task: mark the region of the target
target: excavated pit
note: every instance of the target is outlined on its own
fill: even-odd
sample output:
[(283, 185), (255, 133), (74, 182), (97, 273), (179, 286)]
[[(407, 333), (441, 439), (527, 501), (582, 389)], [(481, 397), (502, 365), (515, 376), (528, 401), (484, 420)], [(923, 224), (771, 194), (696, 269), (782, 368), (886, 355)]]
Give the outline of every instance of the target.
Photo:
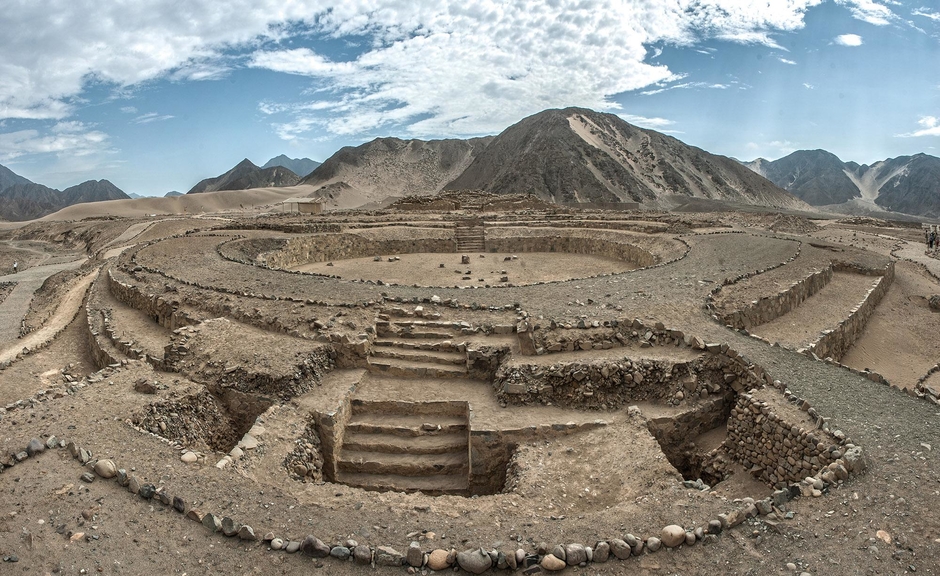
[(206, 388), (201, 391), (180, 395), (171, 394), (169, 398), (152, 403), (131, 419), (135, 425), (167, 439), (192, 447), (204, 447), (216, 452), (227, 453), (234, 448), (255, 422), (256, 418), (275, 403), (271, 399), (227, 389), (214, 389)]
[(725, 475), (712, 466), (716, 452), (727, 436), (727, 422), (735, 402), (735, 394), (729, 390), (723, 396), (713, 397), (701, 402), (690, 409), (673, 415), (653, 417), (648, 420), (647, 425), (650, 432), (657, 441), (667, 459), (687, 481), (700, 480), (706, 484), (713, 486), (725, 479)]

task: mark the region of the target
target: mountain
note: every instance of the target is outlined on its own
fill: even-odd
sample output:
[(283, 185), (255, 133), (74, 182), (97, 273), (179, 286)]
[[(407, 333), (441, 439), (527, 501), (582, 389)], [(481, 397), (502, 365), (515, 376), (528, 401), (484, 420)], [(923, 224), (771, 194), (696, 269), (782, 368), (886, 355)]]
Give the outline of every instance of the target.
[(744, 165), (811, 205), (818, 206), (843, 203), (860, 196), (858, 188), (845, 172), (845, 164), (835, 155), (823, 150), (800, 150), (776, 161), (770, 162), (760, 158)]
[(78, 185), (67, 188), (60, 193), (65, 201), (65, 206), (86, 202), (92, 202), (125, 199), (131, 198), (108, 180), (89, 180)]
[(871, 165), (860, 165), (854, 162), (842, 162), (838, 157), (824, 150), (801, 150), (774, 161), (759, 159), (743, 164), (811, 205), (856, 214), (868, 212), (891, 211), (926, 217), (940, 217), (940, 158), (924, 154), (900, 157), (877, 162)]
[(184, 194), (178, 191), (172, 191), (168, 192), (163, 196), (166, 197), (170, 197), (183, 196)]
[(264, 169), (260, 168), (245, 158), (232, 169), (218, 177), (205, 179), (196, 184), (187, 194), (228, 190), (241, 190), (253, 188), (294, 186), (300, 179), (295, 173), (281, 166), (277, 166)]
[(127, 195), (107, 180), (90, 181), (59, 191), (36, 183), (17, 184), (0, 191), (0, 217), (12, 221), (18, 221), (35, 219), (57, 211), (68, 206), (80, 203), (122, 199), (129, 199)]
[(386, 201), (390, 197), (433, 194), (440, 191), (448, 183), (460, 175), (486, 147), (492, 137), (465, 140), (451, 139), (426, 141), (414, 139), (380, 138), (356, 147), (344, 147), (335, 153), (300, 182), (315, 187), (312, 195), (325, 197), (330, 204), (345, 207), (359, 206), (365, 203)]
[(475, 189), (499, 193), (532, 193), (545, 200), (558, 203), (611, 202), (639, 202), (645, 205), (660, 207), (668, 205), (670, 196), (724, 200), (776, 207), (805, 208), (804, 204), (785, 191), (730, 158), (714, 155), (657, 132), (633, 126), (615, 115), (578, 108), (544, 111), (524, 119), (496, 136), (462, 174), (446, 185), (446, 190)]
[(0, 166), (0, 191), (1, 191), (11, 186), (19, 184), (33, 184), (30, 180), (16, 174), (11, 170), (1, 165)]
[(295, 174), (302, 177), (309, 175), (315, 169), (322, 164), (309, 158), (290, 158), (283, 154), (280, 155), (271, 159), (262, 166), (262, 169), (273, 168), (271, 167), (280, 166), (286, 168)]
[(65, 206), (59, 191), (42, 185), (31, 182), (27, 184), (17, 184), (0, 191), (0, 217), (10, 221), (20, 221), (34, 219), (56, 211)]

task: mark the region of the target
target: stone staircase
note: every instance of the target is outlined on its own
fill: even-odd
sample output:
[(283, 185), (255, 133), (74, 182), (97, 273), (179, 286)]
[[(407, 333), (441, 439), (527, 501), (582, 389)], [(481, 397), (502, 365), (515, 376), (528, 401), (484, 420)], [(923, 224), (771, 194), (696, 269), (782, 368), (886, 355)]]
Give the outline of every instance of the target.
[(485, 229), (483, 225), (477, 224), (473, 224), (467, 225), (458, 223), (455, 228), (456, 251), (459, 253), (470, 252), (485, 252)]
[(354, 399), (351, 404), (351, 415), (345, 427), (342, 445), (337, 461), (337, 481), (344, 484), (376, 491), (422, 492), (431, 495), (469, 495), (469, 405), (465, 402), (419, 402), (373, 401)]
[(464, 330), (470, 330), (470, 325), (464, 322), (451, 322), (435, 320), (390, 319), (383, 314), (376, 323), (376, 336), (368, 360), (369, 368), (371, 372), (409, 378), (422, 377), (444, 378), (449, 377), (461, 378), (468, 376), (466, 346), (460, 339)]

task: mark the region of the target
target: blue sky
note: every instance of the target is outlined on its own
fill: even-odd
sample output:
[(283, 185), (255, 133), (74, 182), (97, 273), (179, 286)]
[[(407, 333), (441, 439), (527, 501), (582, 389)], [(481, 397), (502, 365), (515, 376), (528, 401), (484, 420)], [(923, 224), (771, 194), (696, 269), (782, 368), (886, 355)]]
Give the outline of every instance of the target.
[(773, 160), (798, 149), (823, 148), (861, 164), (921, 152), (940, 156), (940, 4), (935, 0), (556, 0), (501, 1), (348, 0), (343, 2), (263, 0), (138, 0), (129, 4), (83, 0), (22, 0), (3, 6), (0, 22), (0, 163), (29, 179), (60, 189), (88, 179), (107, 178), (127, 192), (159, 196), (170, 190), (186, 191), (202, 178), (220, 174), (246, 157), (259, 164), (278, 154), (324, 160), (343, 145), (355, 145), (379, 136), (426, 139), (494, 134), (526, 116), (547, 108), (581, 106), (618, 114), (631, 123), (665, 132), (708, 151), (748, 160), (761, 156)]

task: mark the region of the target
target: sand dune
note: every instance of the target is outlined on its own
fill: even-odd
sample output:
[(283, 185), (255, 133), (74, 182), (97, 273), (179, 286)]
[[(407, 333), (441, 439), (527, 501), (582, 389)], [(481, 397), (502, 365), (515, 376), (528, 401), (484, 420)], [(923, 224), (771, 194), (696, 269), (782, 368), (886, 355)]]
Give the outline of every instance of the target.
[(145, 217), (152, 214), (161, 215), (201, 214), (254, 211), (270, 211), (279, 209), (278, 203), (288, 198), (307, 196), (315, 190), (314, 186), (298, 185), (298, 186), (275, 188), (261, 188), (245, 190), (212, 192), (167, 198), (145, 198), (77, 204), (41, 218), (42, 221), (80, 220), (84, 218), (108, 216), (131, 217)]

